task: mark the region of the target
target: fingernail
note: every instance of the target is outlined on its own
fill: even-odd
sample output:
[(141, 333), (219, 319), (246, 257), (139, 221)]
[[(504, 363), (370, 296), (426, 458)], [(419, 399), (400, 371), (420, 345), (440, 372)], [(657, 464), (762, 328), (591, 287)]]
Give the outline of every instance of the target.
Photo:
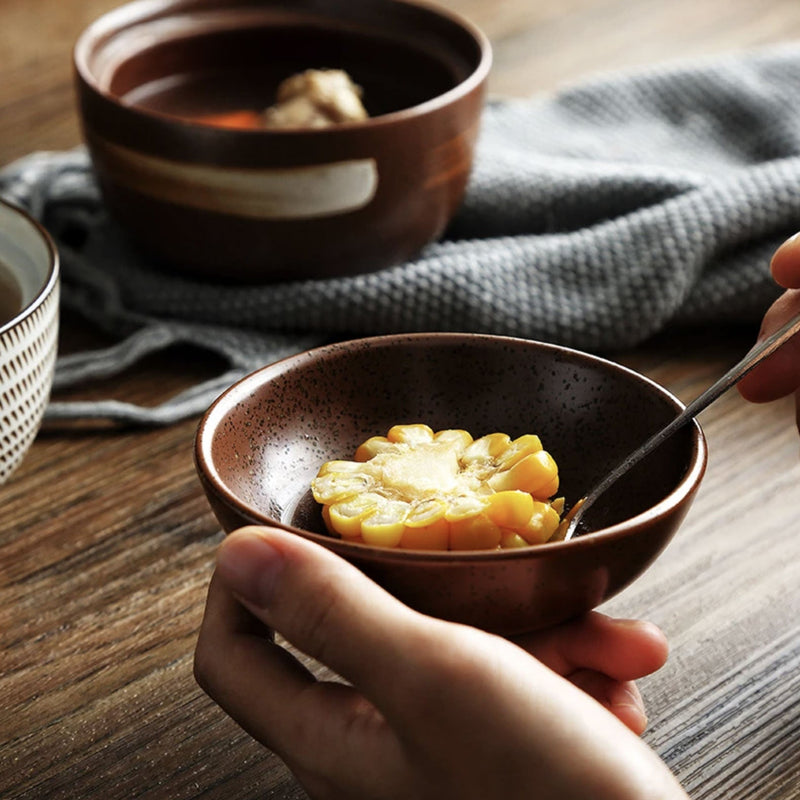
[(642, 620), (633, 618), (613, 618), (612, 623), (617, 627), (622, 628), (639, 629), (645, 624)]
[(618, 683), (609, 691), (608, 700), (611, 706), (619, 708), (625, 707), (630, 708), (636, 711), (644, 717), (644, 705), (640, 694), (634, 683)]
[(284, 564), (284, 556), (262, 534), (251, 531), (238, 531), (230, 535), (221, 545), (217, 557), (217, 571), (229, 588), (243, 599), (260, 608), (264, 608), (269, 605), (274, 594), (276, 582)]

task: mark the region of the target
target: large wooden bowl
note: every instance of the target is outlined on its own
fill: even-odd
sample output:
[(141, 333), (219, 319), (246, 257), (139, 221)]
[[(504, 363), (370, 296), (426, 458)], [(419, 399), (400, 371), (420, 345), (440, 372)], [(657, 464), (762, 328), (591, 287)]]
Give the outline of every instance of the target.
[[(409, 258), (442, 233), (460, 203), (470, 171), (491, 59), (489, 41), (474, 26), (444, 9), (397, 0), (174, 0), (160, 4), (142, 0), (123, 6), (98, 19), (81, 35), (74, 52), (76, 83), (84, 134), (107, 205), (135, 241), (163, 265), (217, 280), (259, 282), (352, 274), (379, 269)], [(271, 106), (280, 80), (308, 68), (343, 68), (363, 90), (370, 119), (323, 129), (234, 129), (209, 123), (208, 117), (242, 109), (254, 111)]]

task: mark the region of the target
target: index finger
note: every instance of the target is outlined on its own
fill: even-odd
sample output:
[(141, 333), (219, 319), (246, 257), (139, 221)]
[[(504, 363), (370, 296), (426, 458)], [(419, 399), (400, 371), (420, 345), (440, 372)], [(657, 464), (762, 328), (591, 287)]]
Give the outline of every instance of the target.
[(578, 620), (567, 622), (543, 632), (529, 634), (516, 640), (518, 644), (557, 673), (567, 677), (577, 671), (592, 670), (619, 681), (636, 680), (657, 670), (666, 662), (669, 648), (666, 637), (656, 625), (640, 620), (624, 620), (614, 619), (598, 612), (591, 612)]
[[(768, 402), (789, 395), (800, 387), (800, 336), (794, 336), (774, 353), (740, 381), (738, 387), (743, 397), (752, 402)], [(778, 330), (794, 316), (800, 313), (800, 289), (789, 289), (774, 303), (765, 316), (759, 337), (762, 338)]]

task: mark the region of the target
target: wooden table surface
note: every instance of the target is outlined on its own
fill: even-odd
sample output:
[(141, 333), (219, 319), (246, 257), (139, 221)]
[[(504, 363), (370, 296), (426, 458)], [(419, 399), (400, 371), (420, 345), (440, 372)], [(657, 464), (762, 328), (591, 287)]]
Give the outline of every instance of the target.
[[(193, 472), (191, 449), (196, 419), (161, 430), (45, 428), (13, 480), (0, 489), (0, 791), (2, 798), (299, 798), (304, 796), (280, 761), (251, 740), (198, 689), (192, 678), (192, 653), (219, 532)], [(696, 798), (800, 798), (800, 446), (790, 401), (759, 407), (747, 406), (734, 391), (701, 417), (709, 441), (710, 463), (700, 495), (677, 537), (647, 575), (606, 606), (611, 613), (647, 617), (662, 626), (673, 643), (668, 665), (641, 684), (651, 714), (647, 738)], [(496, 48), (491, 91), (512, 96), (546, 91), (594, 72), (732, 51), (800, 36), (800, 2), (788, 0), (446, 0), (484, 28)], [(33, 150), (68, 148), (80, 142), (71, 84), (70, 47), (83, 25), (117, 3), (109, 0), (0, 0), (0, 166)], [(748, 348), (754, 331), (696, 331), (690, 339), (660, 340), (617, 358), (649, 374), (688, 401)], [(121, 380), (82, 389), (80, 398), (114, 396), (148, 403), (215, 371), (197, 352), (175, 352), (149, 360)], [(98, 337), (71, 318), (63, 319), (64, 348), (94, 342)]]

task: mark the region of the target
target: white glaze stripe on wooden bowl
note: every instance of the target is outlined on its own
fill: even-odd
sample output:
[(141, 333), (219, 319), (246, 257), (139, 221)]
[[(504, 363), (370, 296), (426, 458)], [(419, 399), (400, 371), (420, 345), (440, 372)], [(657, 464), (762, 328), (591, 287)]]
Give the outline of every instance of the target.
[(92, 136), (94, 157), (117, 182), (135, 191), (164, 201), (218, 213), (237, 215), (258, 219), (305, 219), (332, 216), (357, 210), (369, 204), (376, 194), (379, 180), (377, 164), (373, 158), (356, 159), (316, 165), (278, 168), (242, 169), (204, 166), (149, 156)]

